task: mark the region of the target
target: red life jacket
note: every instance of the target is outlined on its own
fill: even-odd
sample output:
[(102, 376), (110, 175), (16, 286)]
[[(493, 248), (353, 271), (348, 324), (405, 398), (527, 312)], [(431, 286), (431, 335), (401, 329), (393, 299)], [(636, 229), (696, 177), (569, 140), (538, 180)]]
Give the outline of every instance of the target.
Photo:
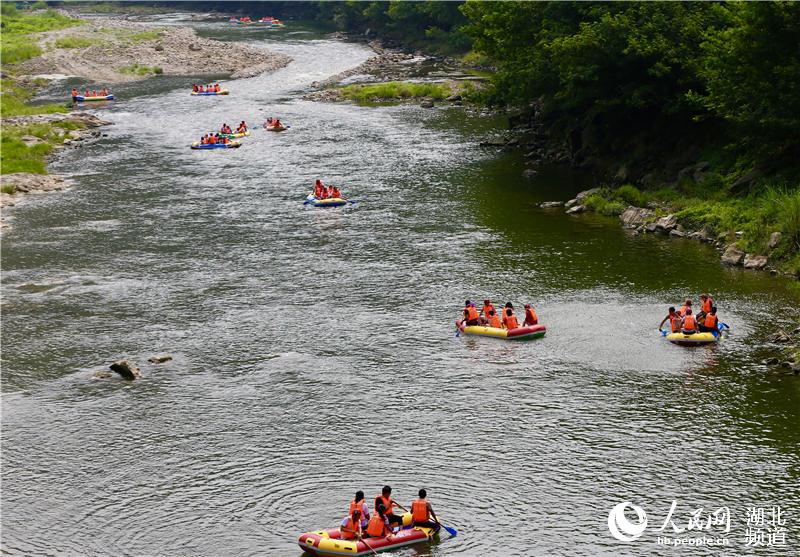
[(428, 521), (429, 517), (428, 509), (428, 505), (426, 500), (417, 499), (412, 502), (411, 509), (412, 518), (414, 522), (421, 522)]
[(538, 324), (538, 316), (533, 308), (526, 308), (525, 313), (525, 325), (533, 325)]

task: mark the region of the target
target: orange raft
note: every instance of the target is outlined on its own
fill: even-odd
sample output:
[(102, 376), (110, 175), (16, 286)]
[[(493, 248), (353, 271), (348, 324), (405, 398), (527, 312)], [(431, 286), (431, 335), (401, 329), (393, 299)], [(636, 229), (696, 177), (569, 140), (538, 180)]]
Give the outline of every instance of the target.
[[(301, 549), (312, 555), (325, 556), (358, 556), (371, 555), (375, 552), (383, 551), (431, 540), (436, 533), (433, 529), (418, 527), (407, 525), (391, 536), (376, 538), (368, 538), (360, 540), (342, 540), (339, 528), (304, 533), (299, 536), (298, 543)], [(408, 521), (404, 515), (404, 524), (410, 523), (411, 515), (407, 513)]]

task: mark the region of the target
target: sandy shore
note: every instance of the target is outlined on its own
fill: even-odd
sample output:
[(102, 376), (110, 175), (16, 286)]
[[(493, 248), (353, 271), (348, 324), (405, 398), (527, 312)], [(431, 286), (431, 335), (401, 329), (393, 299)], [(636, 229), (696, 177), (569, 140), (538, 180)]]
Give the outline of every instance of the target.
[[(150, 23), (134, 22), (111, 17), (87, 20), (83, 25), (39, 34), (39, 44), (45, 54), (18, 65), (18, 72), (31, 75), (58, 74), (83, 77), (92, 82), (104, 85), (140, 79), (148, 76), (129, 73), (134, 65), (149, 68), (159, 68), (164, 75), (210, 75), (231, 74), (232, 78), (250, 77), (266, 71), (272, 71), (287, 65), (291, 60), (288, 56), (259, 49), (237, 43), (229, 43), (198, 37), (193, 29), (186, 27), (165, 27)], [(67, 44), (79, 46), (71, 48), (63, 48)]]

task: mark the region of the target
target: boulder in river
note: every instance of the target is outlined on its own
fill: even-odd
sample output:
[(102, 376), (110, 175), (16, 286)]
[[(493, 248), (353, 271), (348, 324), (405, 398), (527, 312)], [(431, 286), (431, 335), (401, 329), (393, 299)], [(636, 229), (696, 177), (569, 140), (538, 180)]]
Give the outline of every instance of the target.
[(669, 235), (673, 237), (675, 237), (682, 238), (686, 236), (686, 234), (682, 227), (679, 224), (678, 226), (670, 231)]
[(565, 212), (568, 214), (579, 214), (585, 211), (585, 207), (586, 206), (578, 204), (580, 205), (575, 205), (570, 208)]
[(111, 370), (119, 374), (124, 379), (131, 381), (141, 377), (141, 373), (138, 367), (133, 363), (127, 360), (117, 360), (109, 366)]
[(560, 201), (550, 201), (548, 202), (544, 202), (539, 204), (539, 207), (543, 209), (547, 209), (563, 207), (564, 203)]
[(735, 245), (731, 243), (725, 250), (721, 258), (723, 264), (734, 266), (741, 265), (745, 257), (745, 253)]
[(668, 233), (678, 226), (677, 219), (674, 214), (670, 214), (657, 220), (656, 225), (657, 230), (663, 232)]
[(592, 189), (585, 190), (578, 193), (575, 198), (579, 204), (581, 203), (589, 196), (600, 192), (600, 188), (590, 188)]
[(154, 356), (148, 359), (148, 362), (156, 364), (164, 363), (165, 362), (170, 361), (174, 358), (170, 355), (161, 355), (157, 356)]
[(420, 107), (425, 108), (434, 108), (434, 103), (432, 100), (426, 99), (427, 100), (423, 100), (420, 104)]
[(649, 209), (630, 206), (620, 215), (620, 220), (624, 228), (637, 228), (643, 225), (652, 217), (653, 211)]
[(525, 178), (532, 178), (538, 175), (538, 171), (534, 169), (525, 169), (522, 173), (522, 177)]
[(763, 269), (767, 265), (768, 259), (766, 256), (760, 255), (746, 254), (743, 263), (744, 267), (748, 269)]
[(771, 341), (777, 343), (788, 343), (792, 341), (792, 337), (785, 331), (780, 329), (774, 333), (770, 338)]

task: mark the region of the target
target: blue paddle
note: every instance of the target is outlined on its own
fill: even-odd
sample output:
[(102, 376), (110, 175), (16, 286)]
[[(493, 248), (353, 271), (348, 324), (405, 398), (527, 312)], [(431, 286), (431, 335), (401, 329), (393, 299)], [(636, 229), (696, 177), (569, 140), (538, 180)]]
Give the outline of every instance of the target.
[(443, 525), (442, 523), (437, 521), (437, 522), (441, 528), (445, 529), (453, 538), (457, 535), (457, 530), (454, 528)]

